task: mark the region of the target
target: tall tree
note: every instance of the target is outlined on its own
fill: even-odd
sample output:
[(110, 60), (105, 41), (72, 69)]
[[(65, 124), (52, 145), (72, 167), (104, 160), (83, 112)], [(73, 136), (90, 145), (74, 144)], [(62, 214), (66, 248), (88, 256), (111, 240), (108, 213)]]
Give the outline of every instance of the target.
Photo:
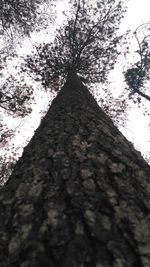
[(135, 266), (148, 267), (150, 263), (150, 250), (149, 193), (150, 168), (133, 147), (123, 136), (108, 117), (104, 114), (80, 79), (75, 75), (70, 74), (66, 83), (52, 104), (50, 109), (31, 141), (25, 149), (22, 157), (17, 164), (14, 172), (6, 184), (1, 190), (0, 201), (1, 224), (0, 233), (0, 259), (1, 267), (32, 266), (32, 267), (43, 266), (47, 267), (52, 266), (87, 266), (130, 267)]
[[(57, 90), (56, 81), (58, 85), (66, 78), (64, 85), (53, 102), (47, 114), (28, 145), (24, 150), (23, 156), (18, 162), (13, 173), (6, 184), (1, 190), (0, 199), (0, 267), (28, 267), (53, 266), (68, 267), (72, 266), (95, 267), (99, 266), (112, 267), (130, 267), (134, 266), (149, 267), (150, 263), (150, 233), (149, 210), (149, 192), (150, 168), (138, 153), (113, 124), (109, 117), (101, 110), (83, 82), (89, 82), (105, 81), (108, 70), (112, 67), (118, 54), (116, 46), (119, 37), (112, 36), (116, 31), (122, 15), (120, 1), (116, 6), (114, 1), (97, 1), (98, 14), (91, 16), (91, 7), (87, 8), (85, 2), (75, 1), (75, 16), (69, 28), (65, 28), (66, 37), (62, 31), (55, 39), (54, 48), (50, 44), (50, 51), (41, 47), (38, 56), (41, 60), (48, 61), (49, 69), (36, 59), (28, 58), (27, 63), (47, 87), (50, 82), (52, 88)], [(86, 22), (82, 17), (91, 19)], [(95, 19), (94, 24), (90, 22)], [(95, 37), (96, 47), (93, 39)]]

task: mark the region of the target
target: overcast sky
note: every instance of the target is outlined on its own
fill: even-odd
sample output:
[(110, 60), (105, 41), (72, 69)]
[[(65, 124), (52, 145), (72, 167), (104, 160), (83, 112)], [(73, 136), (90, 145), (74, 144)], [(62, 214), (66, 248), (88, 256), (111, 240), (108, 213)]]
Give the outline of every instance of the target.
[[(135, 106), (131, 113), (130, 113), (126, 129), (121, 127), (121, 130), (126, 137), (131, 141), (135, 143), (135, 146), (139, 149), (144, 153), (150, 151), (150, 142), (149, 133), (150, 129), (148, 126), (150, 122), (150, 117), (143, 118), (143, 112)], [(121, 31), (123, 32), (126, 30), (130, 29), (134, 31), (136, 27), (145, 22), (150, 21), (150, 13), (149, 15), (150, 7), (150, 0), (127, 0), (128, 5), (128, 9), (124, 19), (121, 25)], [(22, 129), (17, 135), (17, 137), (15, 140), (15, 145), (18, 146), (25, 145), (26, 141), (26, 136), (31, 137), (34, 132), (34, 130), (38, 125), (40, 121), (39, 111), (43, 108), (43, 101), (41, 101), (41, 95), (48, 104), (49, 99), (46, 100), (46, 94), (42, 93), (39, 93), (36, 100), (38, 104), (35, 107), (32, 114), (30, 116), (29, 120), (26, 118), (21, 121)], [(112, 78), (113, 84), (113, 88), (114, 86), (116, 92), (119, 92), (120, 88), (123, 86), (122, 82), (123, 78), (118, 79), (119, 75), (121, 77), (122, 71), (118, 64), (116, 68), (116, 74)], [(25, 41), (25, 48), (30, 47), (35, 37), (34, 37), (32, 41)], [(137, 45), (134, 39), (132, 39), (132, 43), (133, 47)], [(14, 120), (17, 126), (21, 122)], [(9, 120), (9, 124), (13, 123), (13, 120)], [(60, 1), (63, 7), (63, 0)], [(47, 38), (46, 36), (45, 34), (45, 38)], [(44, 106), (45, 108), (45, 103)]]

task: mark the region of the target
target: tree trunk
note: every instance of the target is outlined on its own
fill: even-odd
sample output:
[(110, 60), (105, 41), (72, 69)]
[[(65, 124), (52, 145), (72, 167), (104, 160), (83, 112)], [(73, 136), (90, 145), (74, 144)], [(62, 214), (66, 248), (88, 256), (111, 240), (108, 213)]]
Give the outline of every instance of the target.
[(0, 267), (150, 267), (150, 259), (150, 168), (140, 155), (113, 124), (111, 120), (103, 112), (87, 89), (76, 75), (69, 77), (66, 83), (53, 102), (47, 114), (28, 145), (24, 150), (23, 156), (18, 162), (12, 175), (1, 191), (0, 200)]

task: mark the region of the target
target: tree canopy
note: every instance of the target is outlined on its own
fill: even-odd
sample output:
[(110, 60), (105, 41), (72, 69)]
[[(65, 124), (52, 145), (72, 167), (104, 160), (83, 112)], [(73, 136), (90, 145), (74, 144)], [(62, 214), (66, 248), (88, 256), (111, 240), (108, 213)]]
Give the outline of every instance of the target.
[(27, 33), (34, 28), (34, 24), (36, 19), (38, 15), (38, 8), (40, 7), (41, 3), (43, 3), (47, 0), (41, 0), (43, 1), (37, 0), (15, 0), (11, 1), (7, 0), (0, 0), (0, 24), (1, 30), (5, 30), (11, 27), (11, 26), (16, 27), (25, 33)]
[(58, 89), (61, 82), (67, 75), (69, 71), (75, 72), (81, 76), (87, 82), (93, 83), (106, 82), (108, 73), (114, 66), (119, 54), (118, 47), (123, 36), (117, 36), (117, 31), (125, 10), (124, 10), (122, 1), (109, 0), (105, 1), (101, 0), (99, 1), (95, 1), (95, 5), (87, 3), (86, 1), (74, 1), (70, 12), (66, 15), (67, 19), (63, 26), (57, 29), (54, 41), (50, 43), (42, 43), (36, 47), (36, 53), (32, 56), (28, 56), (25, 67), (34, 73), (37, 80), (41, 80), (44, 86), (49, 87), (51, 83), (53, 89)]

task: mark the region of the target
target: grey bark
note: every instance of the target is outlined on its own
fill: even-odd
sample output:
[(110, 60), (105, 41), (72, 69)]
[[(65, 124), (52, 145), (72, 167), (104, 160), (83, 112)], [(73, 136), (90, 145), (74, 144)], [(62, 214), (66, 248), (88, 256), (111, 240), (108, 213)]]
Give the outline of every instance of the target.
[(67, 79), (67, 82), (53, 102), (47, 114), (28, 145), (24, 150), (23, 156), (18, 162), (12, 175), (1, 191), (0, 198), (0, 267), (112, 267), (150, 267), (150, 168), (140, 155), (113, 124), (109, 117), (105, 115), (87, 89), (75, 75)]

